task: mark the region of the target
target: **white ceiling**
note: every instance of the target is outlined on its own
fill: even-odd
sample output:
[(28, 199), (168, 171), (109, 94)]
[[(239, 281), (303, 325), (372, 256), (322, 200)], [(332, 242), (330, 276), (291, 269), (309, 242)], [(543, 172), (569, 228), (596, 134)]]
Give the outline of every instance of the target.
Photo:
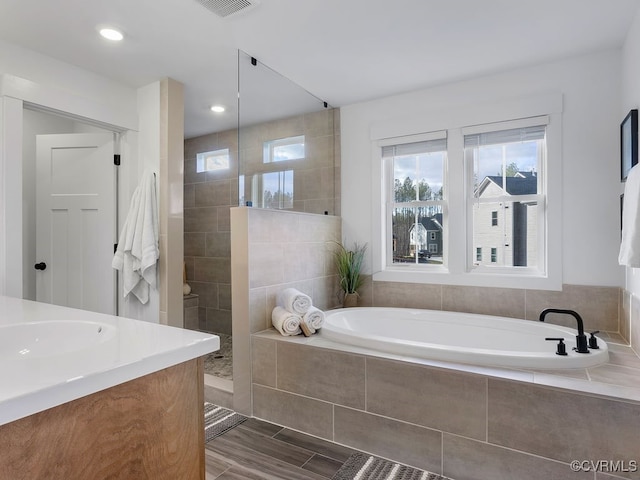
[[(111, 78), (133, 87), (143, 86), (167, 75), (185, 84), (185, 135), (189, 137), (227, 128), (237, 122), (237, 49), (243, 50), (335, 107), (528, 65), (621, 46), (637, 10), (640, 0), (262, 0), (256, 8), (223, 20), (193, 0), (0, 0), (0, 38)], [(109, 44), (95, 35), (98, 24), (113, 24), (123, 29), (127, 38), (119, 44)], [(229, 107), (225, 115), (215, 117), (207, 108), (215, 102)]]

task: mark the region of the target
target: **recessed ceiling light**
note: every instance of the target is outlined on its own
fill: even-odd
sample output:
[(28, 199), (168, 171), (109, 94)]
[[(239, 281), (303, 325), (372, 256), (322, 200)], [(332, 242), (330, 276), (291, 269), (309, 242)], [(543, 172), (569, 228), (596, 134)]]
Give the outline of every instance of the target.
[(215, 105), (211, 107), (211, 111), (217, 113), (221, 113), (225, 111), (225, 107), (219, 105)]
[(122, 33), (122, 32), (112, 28), (108, 28), (104, 27), (106, 28), (101, 28), (99, 31), (100, 35), (104, 38), (113, 41), (121, 41), (124, 37)]

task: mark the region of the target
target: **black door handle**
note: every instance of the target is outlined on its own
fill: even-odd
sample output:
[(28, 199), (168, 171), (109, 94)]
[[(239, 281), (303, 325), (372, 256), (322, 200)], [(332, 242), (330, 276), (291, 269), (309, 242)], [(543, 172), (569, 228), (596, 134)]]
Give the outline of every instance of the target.
[(44, 270), (48, 267), (47, 266), (45, 262), (42, 262), (35, 264), (34, 267), (36, 270)]

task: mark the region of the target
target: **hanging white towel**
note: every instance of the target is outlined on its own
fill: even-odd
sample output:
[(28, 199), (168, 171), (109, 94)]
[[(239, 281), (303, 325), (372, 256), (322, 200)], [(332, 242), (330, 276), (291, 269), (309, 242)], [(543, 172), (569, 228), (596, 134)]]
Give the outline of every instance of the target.
[(630, 171), (627, 177), (625, 185), (623, 203), (622, 228), (622, 236), (619, 254), (619, 264), (631, 267), (640, 267), (640, 165), (636, 165)]
[(159, 256), (158, 241), (158, 221), (155, 178), (153, 172), (145, 171), (139, 184), (133, 194), (129, 210), (119, 238), (118, 246), (111, 265), (123, 273), (124, 298), (131, 292), (135, 295), (141, 303), (146, 304), (149, 298), (149, 287), (156, 287), (156, 267)]
[(301, 315), (305, 314), (312, 305), (311, 297), (294, 288), (286, 288), (279, 293), (277, 299), (277, 304), (283, 307), (289, 311), (296, 314)]

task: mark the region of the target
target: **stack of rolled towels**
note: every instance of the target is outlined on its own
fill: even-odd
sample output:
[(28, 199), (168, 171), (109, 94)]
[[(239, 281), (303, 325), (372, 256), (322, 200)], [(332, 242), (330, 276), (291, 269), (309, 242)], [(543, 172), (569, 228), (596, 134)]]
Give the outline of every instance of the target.
[(287, 336), (297, 335), (301, 333), (308, 337), (321, 328), (324, 322), (325, 318), (323, 311), (313, 306), (311, 297), (294, 288), (288, 288), (281, 291), (277, 297), (277, 305), (272, 312), (272, 324), (282, 335)]

